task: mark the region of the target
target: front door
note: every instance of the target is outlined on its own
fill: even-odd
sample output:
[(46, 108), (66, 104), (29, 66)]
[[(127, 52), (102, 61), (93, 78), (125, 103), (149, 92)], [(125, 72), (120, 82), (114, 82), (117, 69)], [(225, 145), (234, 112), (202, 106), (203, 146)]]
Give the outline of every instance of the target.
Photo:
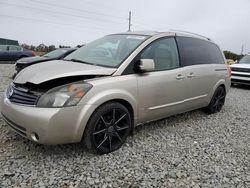
[(142, 74), (137, 74), (138, 88), (138, 106), (139, 122), (146, 122), (152, 120), (159, 119), (182, 111), (184, 103), (185, 92), (186, 88), (185, 87), (187, 80), (183, 75), (182, 70), (179, 66), (178, 50), (177, 49), (175, 39), (170, 37), (166, 38), (159, 39), (152, 43), (143, 50), (139, 57), (141, 59), (153, 59), (155, 63), (155, 71), (149, 72)]

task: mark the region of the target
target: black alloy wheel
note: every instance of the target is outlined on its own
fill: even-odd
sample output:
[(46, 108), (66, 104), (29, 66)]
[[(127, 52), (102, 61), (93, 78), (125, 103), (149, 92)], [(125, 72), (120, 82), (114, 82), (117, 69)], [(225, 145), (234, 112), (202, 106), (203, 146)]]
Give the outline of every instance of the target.
[(131, 129), (131, 119), (130, 114), (126, 108), (122, 104), (115, 102), (105, 104), (99, 108), (97, 110), (92, 116), (86, 128), (84, 138), (85, 143), (88, 149), (92, 150), (99, 153), (108, 153), (118, 149), (122, 146), (129, 134)]
[(221, 86), (217, 88), (211, 100), (210, 104), (206, 107), (206, 111), (211, 114), (213, 113), (217, 113), (217, 112), (221, 111), (222, 108), (225, 102), (226, 93), (224, 88)]

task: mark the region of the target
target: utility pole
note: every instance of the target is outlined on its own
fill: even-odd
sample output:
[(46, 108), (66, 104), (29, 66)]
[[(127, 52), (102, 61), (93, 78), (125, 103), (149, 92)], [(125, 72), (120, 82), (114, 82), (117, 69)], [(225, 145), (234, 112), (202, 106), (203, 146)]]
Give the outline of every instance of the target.
[(128, 22), (129, 20), (128, 30), (130, 33), (131, 29), (131, 25), (132, 27), (131, 20), (131, 11), (129, 11), (129, 15)]
[(241, 51), (241, 55), (243, 55), (244, 48), (244, 44), (242, 44)]

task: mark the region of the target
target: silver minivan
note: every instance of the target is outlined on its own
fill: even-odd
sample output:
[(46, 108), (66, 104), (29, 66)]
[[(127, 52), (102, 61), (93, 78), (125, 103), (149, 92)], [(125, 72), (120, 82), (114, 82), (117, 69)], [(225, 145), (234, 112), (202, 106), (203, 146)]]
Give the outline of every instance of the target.
[(226, 94), (230, 86), (230, 71), (226, 65), (224, 55), (216, 44), (209, 39), (197, 35), (180, 32), (129, 32), (109, 35), (94, 41), (68, 55), (65, 59), (47, 62), (30, 66), (20, 72), (16, 77), (14, 81), (6, 90), (2, 104), (2, 115), (9, 126), (22, 136), (41, 144), (56, 144), (71, 143), (83, 141), (90, 150), (99, 153), (107, 153), (115, 150), (122, 146), (128, 136), (137, 125), (196, 109), (204, 108), (208, 113), (215, 113), (220, 111), (225, 101)]

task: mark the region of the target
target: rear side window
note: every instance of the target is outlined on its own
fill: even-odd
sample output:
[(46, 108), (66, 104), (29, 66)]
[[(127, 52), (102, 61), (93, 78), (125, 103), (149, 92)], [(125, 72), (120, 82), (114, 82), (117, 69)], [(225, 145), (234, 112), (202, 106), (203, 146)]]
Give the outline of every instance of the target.
[(182, 66), (186, 66), (200, 64), (224, 64), (224, 59), (221, 52), (218, 47), (214, 44), (210, 42), (200, 39), (185, 37), (177, 37), (176, 39), (178, 44), (181, 61)]
[(7, 50), (7, 46), (5, 45), (0, 45), (0, 51), (6, 51)]
[(9, 51), (21, 51), (21, 47), (17, 46), (9, 46)]

